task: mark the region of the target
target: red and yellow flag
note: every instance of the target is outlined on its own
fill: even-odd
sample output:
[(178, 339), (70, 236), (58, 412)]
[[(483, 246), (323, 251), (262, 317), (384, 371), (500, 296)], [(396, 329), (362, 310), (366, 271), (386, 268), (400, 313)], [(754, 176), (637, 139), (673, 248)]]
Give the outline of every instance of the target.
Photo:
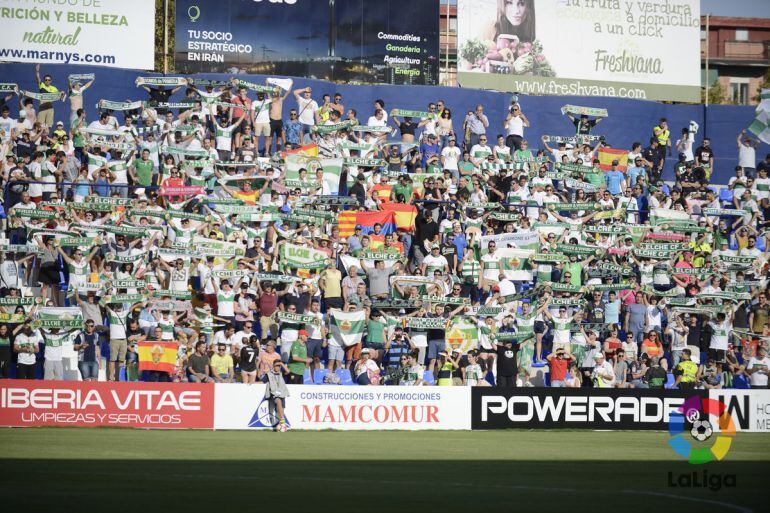
[(598, 152), (597, 157), (599, 161), (599, 165), (602, 170), (607, 171), (611, 170), (612, 163), (614, 160), (618, 160), (618, 164), (617, 169), (625, 173), (627, 169), (628, 159), (628, 150), (612, 148), (601, 148)]
[(417, 213), (417, 208), (413, 205), (407, 204), (390, 203), (386, 204), (380, 205), (381, 210), (393, 212), (397, 229), (412, 232), (415, 228), (415, 220)]
[(174, 341), (146, 341), (138, 343), (139, 367), (139, 371), (160, 371), (170, 373), (174, 372), (177, 361), (178, 343)]
[(295, 149), (284, 151), (284, 158), (286, 154), (294, 154), (314, 157), (318, 157), (318, 147), (316, 143), (311, 144), (305, 145)]

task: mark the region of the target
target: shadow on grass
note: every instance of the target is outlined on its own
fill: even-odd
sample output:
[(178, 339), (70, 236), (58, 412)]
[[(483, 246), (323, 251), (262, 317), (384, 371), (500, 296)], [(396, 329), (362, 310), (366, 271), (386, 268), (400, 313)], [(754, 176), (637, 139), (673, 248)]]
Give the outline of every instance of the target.
[[(279, 511), (320, 511), (349, 512), (374, 511), (425, 512), (512, 511), (512, 507), (540, 513), (594, 511), (598, 500), (606, 506), (617, 500), (617, 506), (627, 511), (649, 510), (685, 512), (722, 511), (764, 511), (767, 503), (765, 471), (767, 462), (726, 462), (697, 466), (685, 462), (587, 461), (411, 461), (227, 460), (128, 460), (0, 459), (0, 489), (5, 490), (3, 501), (7, 511), (83, 512), (86, 505), (97, 505), (110, 511), (200, 511), (224, 511), (254, 507)], [(680, 474), (691, 476), (696, 471), (700, 483), (706, 470), (710, 484), (722, 483), (722, 489), (671, 487), (669, 481), (680, 484)], [(735, 487), (725, 486), (725, 475), (735, 474)]]

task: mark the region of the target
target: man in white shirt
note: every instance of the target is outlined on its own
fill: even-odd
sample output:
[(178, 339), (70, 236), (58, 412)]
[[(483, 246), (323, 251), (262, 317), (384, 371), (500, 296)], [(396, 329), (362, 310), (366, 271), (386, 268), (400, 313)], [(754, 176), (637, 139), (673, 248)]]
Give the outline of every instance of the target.
[(241, 340), (237, 338), (234, 327), (231, 325), (227, 325), (225, 329), (215, 332), (214, 336), (213, 345), (214, 346), (221, 344), (225, 344), (228, 348), (228, 353), (230, 350), (237, 341)]
[(14, 343), (14, 352), (18, 354), (17, 367), (17, 379), (36, 379), (35, 373), (36, 367), (36, 355), (39, 351), (39, 345), (43, 340), (40, 334), (39, 330), (33, 330), (28, 320), (23, 326), (21, 332), (17, 334)]
[(757, 356), (751, 357), (746, 367), (746, 371), (749, 375), (750, 385), (752, 389), (768, 389), (768, 374), (770, 371), (770, 358), (767, 357), (767, 352), (765, 348), (760, 346), (757, 350)]
[(265, 138), (270, 136), (270, 119), (269, 114), (272, 101), (270, 98), (266, 98), (264, 93), (258, 92), (256, 100), (252, 101), (251, 105), (252, 113), (253, 133), (256, 138), (254, 142), (257, 149), (260, 147), (260, 138)]
[(487, 135), (480, 135), (478, 139), (478, 143), (472, 146), (470, 153), (471, 159), (475, 166), (480, 166), (483, 161), (487, 160), (488, 156), (492, 154), (492, 149), (487, 143)]
[(738, 136), (737, 140), (739, 156), (739, 160), (738, 164), (744, 169), (744, 172), (747, 177), (754, 178), (757, 176), (756, 169), (756, 158), (755, 149), (759, 142), (746, 136), (746, 131), (744, 128)]
[(374, 115), (369, 117), (367, 121), (367, 126), (387, 126), (387, 121), (384, 110), (380, 109), (377, 109), (374, 114)]
[(315, 135), (311, 133), (312, 126), (315, 126), (315, 114), (319, 107), (316, 101), (311, 98), (312, 90), (309, 86), (302, 89), (298, 89), (293, 92), (298, 105), (298, 118), (301, 124), (300, 133), (300, 142), (305, 143), (305, 135), (309, 135), (315, 139)]
[(524, 138), (524, 127), (529, 127), (530, 125), (528, 118), (522, 113), (519, 103), (514, 103), (510, 108), (504, 124), (507, 132), (506, 145), (510, 148), (517, 150), (521, 150), (521, 144)]
[(615, 375), (613, 367), (605, 358), (603, 353), (600, 351), (594, 355), (595, 365), (592, 373), (592, 377), (597, 388), (610, 388), (614, 387), (615, 381)]
[(441, 152), (441, 161), (443, 169), (446, 170), (451, 171), (454, 176), (459, 180), (459, 175), (458, 164), (462, 154), (460, 149), (456, 145), (456, 140), (453, 136), (448, 139), (448, 144)]

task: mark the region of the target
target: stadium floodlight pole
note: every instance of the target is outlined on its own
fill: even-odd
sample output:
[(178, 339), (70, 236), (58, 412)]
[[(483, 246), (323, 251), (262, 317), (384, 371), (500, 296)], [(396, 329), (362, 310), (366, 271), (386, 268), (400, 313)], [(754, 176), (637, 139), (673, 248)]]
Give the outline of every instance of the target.
[(708, 107), (709, 103), (709, 88), (710, 84), (709, 67), (710, 36), (709, 35), (709, 12), (706, 15), (706, 34), (705, 39), (706, 43), (705, 56), (705, 83), (706, 81), (705, 90), (705, 107)]
[(335, 0), (329, 0), (329, 10), (328, 8), (329, 24), (328, 57), (335, 58), (336, 50), (336, 40), (337, 34), (336, 17)]
[(164, 45), (163, 66), (163, 70), (164, 76), (168, 71), (168, 0), (164, 0)]
[(446, 83), (443, 85), (449, 85), (450, 82), (449, 75), (450, 70), (449, 65), (449, 48), (450, 46), (449, 41), (450, 19), (450, 0), (447, 0), (446, 9), (446, 20), (445, 35), (446, 39), (445, 58), (445, 77)]

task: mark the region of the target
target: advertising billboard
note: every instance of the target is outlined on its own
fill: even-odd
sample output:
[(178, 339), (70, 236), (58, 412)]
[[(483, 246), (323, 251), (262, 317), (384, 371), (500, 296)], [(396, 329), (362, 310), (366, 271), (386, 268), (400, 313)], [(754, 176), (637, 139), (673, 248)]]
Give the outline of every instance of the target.
[(72, 0), (56, 2), (24, 2), (1, 0), (0, 5), (0, 21), (4, 29), (0, 32), (0, 61), (42, 63), (90, 64), (112, 67), (150, 70), (154, 68), (155, 16), (155, 0)]
[[(375, 430), (380, 429), (414, 430), (439, 429), (444, 430), (471, 429), (470, 402), (470, 387), (372, 387), (288, 385), (290, 396), (286, 400), (286, 423), (293, 429), (319, 430), (324, 429), (353, 430)], [(273, 428), (278, 422), (265, 397), (265, 385), (257, 384), (246, 387), (239, 384), (216, 384), (215, 429), (248, 429)]]
[(169, 429), (212, 429), (214, 417), (214, 385), (204, 385), (168, 383), (122, 382), (96, 382), (17, 380), (3, 380), (0, 384), (0, 426), (25, 427), (48, 426), (73, 427), (123, 427)]
[(708, 396), (705, 391), (658, 390), (599, 388), (594, 389), (576, 388), (527, 388), (511, 390), (498, 388), (478, 388), (472, 388), (472, 429), (509, 429), (513, 428), (536, 429), (605, 429), (664, 430), (668, 428), (670, 417), (691, 396)]
[(366, 2), (362, 0), (291, 0), (269, 1), (239, 0), (176, 0), (175, 70), (183, 73), (212, 72), (264, 74), (306, 77), (349, 83), (437, 84), (439, 65), (439, 0), (384, 0), (380, 2)]
[(654, 0), (642, 2), (622, 2), (615, 0), (458, 0), (458, 81), (462, 86), (539, 95), (603, 96), (623, 98), (698, 102), (700, 98), (700, 9), (698, 0)]

